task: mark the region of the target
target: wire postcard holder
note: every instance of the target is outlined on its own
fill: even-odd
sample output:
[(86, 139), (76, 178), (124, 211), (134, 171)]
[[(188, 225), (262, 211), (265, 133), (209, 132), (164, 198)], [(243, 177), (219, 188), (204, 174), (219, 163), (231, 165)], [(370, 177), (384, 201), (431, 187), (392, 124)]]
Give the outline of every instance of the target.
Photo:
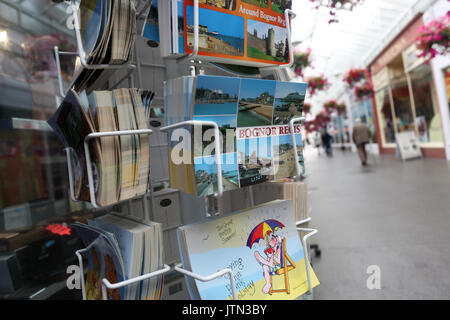
[[(102, 206), (98, 205), (96, 201), (95, 190), (95, 182), (93, 170), (93, 165), (90, 154), (89, 147), (89, 142), (93, 139), (104, 137), (131, 135), (141, 135), (143, 134), (152, 135), (152, 129), (141, 129), (139, 130), (128, 130), (109, 132), (97, 132), (89, 134), (84, 141), (84, 146), (86, 166), (88, 178), (88, 183), (91, 205), (95, 208), (102, 208)], [(149, 168), (149, 184), (148, 189), (144, 195), (140, 195), (132, 198), (119, 201), (113, 204), (118, 204), (130, 200), (142, 198), (143, 202), (146, 222), (151, 220), (151, 218), (147, 201), (147, 194), (150, 193), (151, 199), (152, 212), (155, 212), (154, 197), (151, 175), (151, 168)], [(79, 201), (75, 195), (74, 188), (75, 182), (73, 168), (71, 148), (65, 148), (66, 153), (68, 170), (70, 198), (74, 201)]]
[[(127, 69), (128, 71), (124, 77), (119, 80), (116, 84), (116, 86), (126, 79), (130, 77), (131, 73), (136, 69), (136, 65), (130, 62), (125, 62), (127, 63), (117, 65), (109, 64), (91, 64), (87, 62), (86, 54), (84, 48), (81, 32), (80, 24), (78, 14), (79, 7), (75, 0), (66, 1), (71, 9), (71, 12), (73, 20), (73, 25), (75, 32), (77, 52), (72, 52), (60, 51), (58, 46), (54, 46), (54, 51), (57, 69), (58, 71), (58, 77), (59, 93), (60, 97), (64, 98), (66, 92), (64, 89), (61, 68), (60, 59), (60, 55), (77, 56), (83, 69), (92, 70), (112, 70)], [(71, 84), (70, 82), (69, 88), (72, 87), (77, 77), (73, 77)]]

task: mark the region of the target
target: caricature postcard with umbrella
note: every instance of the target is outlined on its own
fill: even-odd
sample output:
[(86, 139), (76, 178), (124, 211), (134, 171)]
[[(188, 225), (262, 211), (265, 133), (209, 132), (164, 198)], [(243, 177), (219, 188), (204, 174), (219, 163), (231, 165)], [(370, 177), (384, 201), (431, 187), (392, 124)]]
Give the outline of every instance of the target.
[[(289, 200), (276, 200), (249, 209), (208, 219), (194, 224), (183, 226), (178, 229), (178, 234), (183, 267), (201, 276), (207, 276), (227, 268), (231, 269), (234, 276), (237, 298), (242, 300), (251, 299), (255, 300), (274, 299), (295, 299), (308, 291), (309, 287), (304, 252), (300, 238), (296, 229), (293, 202)], [(220, 300), (232, 298), (232, 290), (228, 274), (208, 282), (203, 282), (187, 277), (188, 289), (192, 299)], [(319, 282), (312, 268), (310, 268), (311, 281), (312, 287), (318, 286)]]

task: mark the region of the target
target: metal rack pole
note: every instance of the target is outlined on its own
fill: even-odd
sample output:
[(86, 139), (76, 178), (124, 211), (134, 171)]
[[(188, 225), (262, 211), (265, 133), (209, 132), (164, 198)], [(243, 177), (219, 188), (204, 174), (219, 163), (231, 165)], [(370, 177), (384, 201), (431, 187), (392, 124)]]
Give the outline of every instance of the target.
[[(298, 178), (301, 177), (302, 173), (301, 167), (300, 166), (298, 153), (296, 140), (295, 137), (294, 127), (294, 123), (298, 122), (302, 123), (304, 122), (306, 118), (304, 117), (300, 117), (298, 118), (294, 118), (290, 120), (289, 125), (292, 139), (293, 143), (294, 151), (294, 155), (296, 167), (296, 172), (297, 176), (294, 178)], [(302, 144), (303, 146), (303, 141)]]
[(314, 235), (318, 233), (318, 229), (304, 228), (297, 227), (297, 231), (308, 232), (302, 239), (301, 238), (304, 251), (304, 256), (307, 273), (308, 285), (309, 286), (308, 295), (312, 294), (312, 289), (313, 291), (311, 277), (310, 264), (309, 253), (307, 245), (307, 240)]

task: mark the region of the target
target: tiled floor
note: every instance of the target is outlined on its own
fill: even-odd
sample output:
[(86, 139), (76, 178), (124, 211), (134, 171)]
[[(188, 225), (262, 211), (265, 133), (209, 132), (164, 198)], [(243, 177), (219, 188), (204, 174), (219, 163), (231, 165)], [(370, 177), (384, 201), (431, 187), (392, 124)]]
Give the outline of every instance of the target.
[[(403, 162), (393, 156), (382, 156), (371, 160), (371, 164), (366, 168), (361, 166), (356, 153), (335, 149), (333, 158), (327, 158), (322, 152), (319, 157), (316, 150), (307, 150), (305, 154), (309, 183), (312, 226), (320, 231), (311, 241), (320, 245), (322, 253), (320, 258), (313, 257), (313, 266), (322, 284), (314, 290), (314, 299), (450, 299), (450, 161), (431, 159), (420, 159)], [(369, 266), (379, 266), (381, 289), (368, 290), (367, 280), (371, 275), (366, 272)]]

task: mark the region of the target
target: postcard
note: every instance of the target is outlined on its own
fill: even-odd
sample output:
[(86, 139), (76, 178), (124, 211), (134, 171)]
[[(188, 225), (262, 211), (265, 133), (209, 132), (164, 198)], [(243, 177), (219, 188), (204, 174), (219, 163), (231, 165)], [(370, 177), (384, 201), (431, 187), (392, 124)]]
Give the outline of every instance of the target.
[(286, 64), (289, 60), (289, 50), (286, 29), (274, 25), (259, 21), (247, 19), (247, 54), (249, 58), (281, 62)]
[(237, 123), (237, 127), (263, 126), (272, 124), (273, 110), (276, 82), (271, 80), (249, 79), (242, 79), (239, 100), (239, 109)]
[(142, 32), (142, 36), (147, 39), (150, 46), (153, 47), (158, 47), (160, 42), (159, 30), (158, 9), (158, 0), (152, 0), (149, 12), (145, 23)]
[[(199, 8), (199, 51), (203, 53), (211, 53), (232, 56), (244, 56), (245, 21), (243, 17), (203, 8)], [(186, 6), (186, 48), (192, 52), (194, 44), (194, 21), (193, 6)]]
[[(273, 165), (275, 174), (274, 179), (277, 180), (290, 177), (293, 177), (297, 175), (296, 169), (295, 158), (295, 152), (291, 134), (283, 135), (272, 137)], [(303, 151), (302, 134), (296, 134), (295, 137), (297, 149), (299, 160), (303, 160)]]
[[(215, 154), (214, 156), (202, 157), (198, 157), (194, 158), (196, 187), (198, 196), (205, 196), (216, 193), (218, 189), (217, 168)], [(221, 165), (223, 188), (224, 191), (233, 190), (239, 188), (238, 166), (236, 153), (225, 153), (227, 154), (222, 154)]]
[[(233, 273), (238, 300), (296, 299), (309, 290), (304, 251), (298, 234), (296, 230), (293, 200), (276, 200), (259, 206), (214, 218), (208, 219), (198, 223), (181, 227), (178, 230), (181, 255), (185, 265), (190, 265), (192, 272), (201, 275), (209, 275), (229, 267)], [(187, 282), (193, 299), (217, 300), (232, 299), (232, 291), (229, 276), (228, 275), (206, 282), (197, 281)], [(318, 286), (319, 282), (312, 268), (310, 270), (312, 287)], [(195, 296), (198, 291), (199, 297)]]
[(306, 83), (292, 82), (283, 82), (277, 81), (276, 86), (275, 100), (273, 118), (273, 124), (279, 125), (284, 124), (288, 124), (292, 118), (297, 118), (302, 116), (304, 100), (305, 98), (307, 85)]
[(239, 167), (239, 179), (240, 187), (243, 187), (272, 180), (274, 175), (272, 160), (272, 137), (264, 137), (249, 139), (238, 139), (236, 143)]

